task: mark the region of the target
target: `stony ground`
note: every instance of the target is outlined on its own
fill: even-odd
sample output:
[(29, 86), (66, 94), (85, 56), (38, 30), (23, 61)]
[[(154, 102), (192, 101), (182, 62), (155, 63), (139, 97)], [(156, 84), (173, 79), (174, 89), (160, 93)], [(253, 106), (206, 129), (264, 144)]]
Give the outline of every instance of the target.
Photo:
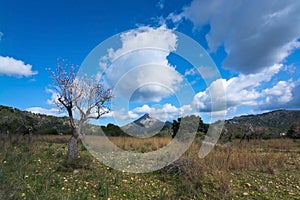
[[(138, 174), (122, 172), (109, 168), (98, 161), (80, 144), (80, 156), (74, 164), (69, 164), (65, 161), (67, 150), (65, 139), (47, 137), (43, 139), (35, 140), (33, 144), (28, 145), (25, 140), (11, 145), (3, 142), (0, 148), (0, 199), (300, 199), (300, 141), (274, 141), (270, 147), (265, 141), (253, 143), (244, 143), (242, 147), (237, 147), (238, 142), (233, 142), (232, 146), (216, 149), (207, 160), (188, 164), (184, 167), (192, 167), (188, 170), (180, 167), (175, 169), (176, 163), (170, 168), (166, 168), (155, 172)], [(257, 149), (252, 151), (259, 156), (267, 156), (262, 158), (271, 160), (260, 163), (255, 169), (258, 164), (250, 155), (240, 155), (233, 149), (248, 148), (249, 144)], [(248, 167), (229, 163), (238, 161), (233, 159), (241, 159), (247, 157)], [(220, 159), (226, 151), (233, 155), (221, 166)], [(281, 164), (271, 163), (275, 160), (277, 163), (279, 159), (285, 161)], [(189, 160), (188, 153), (180, 159)], [(212, 168), (203, 170), (203, 166)], [(201, 163), (202, 167), (195, 166)]]

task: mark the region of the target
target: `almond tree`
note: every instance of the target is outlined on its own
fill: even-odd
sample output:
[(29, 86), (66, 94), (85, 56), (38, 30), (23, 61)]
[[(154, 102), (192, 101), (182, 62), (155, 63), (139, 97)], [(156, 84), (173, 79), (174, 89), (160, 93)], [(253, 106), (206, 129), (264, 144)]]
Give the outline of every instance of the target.
[[(104, 85), (98, 81), (93, 78), (89, 78), (86, 76), (80, 77), (76, 76), (77, 69), (73, 66), (67, 71), (66, 69), (66, 65), (58, 63), (57, 70), (52, 72), (53, 83), (57, 93), (57, 99), (56, 103), (62, 110), (66, 110), (68, 114), (69, 119), (72, 130), (72, 135), (68, 142), (68, 161), (71, 162), (78, 157), (78, 141), (83, 133), (82, 132), (82, 126), (87, 123), (89, 119), (99, 119), (103, 115), (110, 111), (109, 107), (109, 103), (112, 98), (112, 94), (110, 89), (105, 89)], [(75, 111), (79, 114), (78, 119), (74, 118)]]

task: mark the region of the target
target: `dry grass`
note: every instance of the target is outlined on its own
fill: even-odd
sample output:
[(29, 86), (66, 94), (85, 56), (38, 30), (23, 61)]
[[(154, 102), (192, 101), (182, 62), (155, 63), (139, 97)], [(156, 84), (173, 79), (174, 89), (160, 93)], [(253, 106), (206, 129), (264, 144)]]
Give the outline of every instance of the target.
[(81, 144), (79, 145), (80, 157), (76, 160), (75, 164), (70, 165), (66, 160), (67, 148), (67, 141), (70, 136), (46, 136), (34, 137), (33, 144), (27, 144), (27, 137), (20, 137), (17, 143), (13, 137), (14, 144), (9, 144), (6, 136), (2, 136), (0, 140), (0, 199), (96, 199), (166, 199), (165, 196), (172, 196), (174, 193), (173, 185), (167, 183), (160, 180), (159, 174), (133, 174), (121, 172), (108, 167), (98, 162), (91, 155)]
[[(197, 155), (200, 148), (200, 145), (197, 143), (193, 143), (189, 150), (185, 154), (182, 159), (187, 159), (195, 161), (195, 166), (200, 166), (199, 171), (213, 173), (220, 171), (233, 171), (231, 170), (239, 171), (252, 170), (256, 171), (271, 172), (273, 173), (275, 169), (289, 169), (290, 167), (296, 165), (289, 165), (289, 161), (294, 158), (299, 157), (299, 143), (292, 140), (272, 139), (274, 140), (249, 141), (251, 142), (240, 143), (239, 141), (235, 141), (229, 145), (223, 146), (217, 146), (203, 159), (199, 159)], [(293, 161), (300, 162), (299, 158)]]
[[(190, 163), (187, 165), (192, 165), (191, 169), (196, 169), (202, 173), (216, 173), (220, 171), (240, 171), (251, 170), (275, 173), (276, 169), (288, 169), (296, 163), (300, 163), (299, 156), (300, 143), (289, 139), (273, 139), (271, 140), (253, 140), (249, 142), (244, 142), (240, 143), (237, 139), (228, 145), (221, 145), (215, 146), (213, 150), (203, 159), (198, 158), (198, 154), (201, 144), (195, 141), (179, 160), (178, 163)], [(136, 138), (132, 137), (108, 137), (109, 141), (110, 141), (117, 146), (125, 150), (139, 152), (148, 152), (157, 150), (169, 144), (172, 139), (173, 138), (167, 137)], [(33, 137), (33, 142), (62, 143), (66, 143), (70, 137), (69, 135), (49, 135), (45, 136), (37, 136)], [(105, 144), (104, 136), (89, 136), (86, 138), (88, 145), (105, 146), (100, 149), (109, 150), (109, 145)], [(19, 137), (14, 136), (12, 139), (12, 143), (26, 143), (27, 138), (23, 136)], [(1, 139), (7, 146), (8, 140), (7, 136), (2, 136)]]
[[(171, 139), (172, 138), (166, 137), (161, 137), (145, 138), (123, 137), (114, 137), (92, 136), (86, 136), (84, 140), (87, 145), (92, 149), (99, 151), (111, 151), (115, 150), (115, 146), (128, 151), (137, 152), (142, 152), (142, 153), (154, 151), (159, 149), (165, 146), (170, 143)], [(113, 145), (109, 144), (111, 143), (115, 144)]]
[[(292, 140), (286, 139), (274, 139), (270, 140), (252, 140), (248, 142), (239, 143), (239, 139), (225, 145), (218, 145), (202, 160), (198, 156), (201, 144), (195, 141), (181, 158), (166, 168), (167, 172), (183, 177), (185, 186), (179, 190), (184, 191), (185, 195), (187, 193), (196, 194), (199, 190), (204, 193), (209, 197), (214, 198), (215, 191), (206, 190), (203, 188), (213, 188), (217, 190), (218, 195), (224, 195), (225, 198), (232, 196), (233, 191), (232, 174), (252, 172), (251, 171), (273, 175), (280, 173), (287, 170), (299, 170), (300, 162), (300, 158), (299, 154), (300, 144)], [(156, 137), (143, 139), (124, 137), (110, 137), (109, 139), (120, 148), (131, 151), (146, 152), (156, 150), (168, 144), (172, 138), (162, 138)], [(199, 198), (201, 197), (193, 194), (192, 198)], [(96, 141), (94, 137), (92, 141)]]
[(165, 146), (170, 143), (171, 139), (172, 138), (166, 137), (159, 137), (147, 138), (121, 137), (109, 137), (110, 140), (115, 144), (121, 148), (126, 150), (133, 151), (148, 152), (157, 150)]
[[(250, 172), (265, 173), (275, 176), (284, 171), (295, 170), (299, 170), (300, 162), (300, 150), (299, 152), (300, 143), (292, 140), (276, 139), (268, 140), (253, 141), (242, 143), (235, 141), (228, 145), (223, 146), (219, 145), (214, 148), (205, 158), (201, 159), (197, 156), (200, 148), (200, 144), (194, 142), (186, 153), (178, 160), (170, 166), (169, 165), (168, 170), (174, 170), (187, 180), (188, 184), (192, 185), (191, 189), (195, 189), (199, 188), (205, 193), (212, 198), (216, 197), (212, 193), (217, 192), (224, 195), (224, 199), (232, 195), (232, 180), (233, 174), (246, 173)], [(204, 186), (210, 184), (218, 191), (203, 191)]]
[[(299, 156), (300, 143), (289, 139), (273, 139), (269, 140), (253, 140), (249, 142), (244, 142), (240, 143), (237, 139), (228, 145), (218, 145), (203, 159), (198, 158), (198, 154), (201, 144), (194, 142), (181, 158), (177, 161), (182, 165), (182, 163), (186, 163), (188, 167), (194, 171), (199, 171), (201, 174), (206, 173), (217, 173), (220, 171), (242, 171), (249, 170), (275, 173), (277, 169), (289, 169), (296, 164), (300, 164)], [(145, 138), (123, 137), (108, 137), (109, 141), (121, 148), (125, 150), (139, 152), (148, 152), (157, 150), (169, 144), (172, 138), (168, 137), (157, 137)], [(62, 143), (67, 143), (70, 136), (68, 135), (49, 135), (45, 136), (37, 136), (33, 137), (33, 142)], [(107, 144), (105, 144), (104, 136), (88, 136), (86, 139), (87, 144), (93, 146), (102, 146), (101, 150), (111, 150)], [(12, 144), (21, 143), (26, 143), (28, 137), (24, 136), (16, 136), (12, 137)], [(8, 137), (1, 135), (2, 144), (7, 146), (9, 143)]]
[[(273, 139), (271, 140), (253, 140), (241, 143), (237, 140), (222, 146), (218, 144), (205, 158), (201, 159), (197, 156), (202, 143), (194, 142), (181, 158), (176, 161), (159, 172), (159, 176), (162, 181), (167, 184), (171, 184), (170, 188), (173, 188), (176, 193), (168, 197), (179, 199), (257, 199), (263, 198), (272, 199), (279, 197), (296, 196), (300, 194), (296, 192), (300, 185), (299, 181), (300, 159), (300, 142), (288, 139)], [(141, 152), (145, 152), (154, 151), (169, 144), (172, 138), (167, 137), (157, 137), (142, 139), (130, 137), (109, 137), (108, 139), (119, 147), (128, 151)], [(52, 145), (60, 145), (65, 147), (70, 136), (55, 136), (37, 136), (33, 137), (33, 148), (37, 144), (43, 144), (48, 143), (48, 149), (44, 156), (55, 157), (62, 160), (66, 152), (66, 148), (63, 149), (63, 153), (55, 152)], [(109, 146), (105, 147), (105, 143), (102, 136), (92, 136), (88, 138), (89, 145), (102, 145), (102, 150), (111, 150)], [(4, 161), (4, 157), (8, 157), (6, 149), (9, 148), (7, 137), (4, 135), (1, 139), (4, 145), (0, 154), (0, 161)], [(28, 137), (22, 137), (18, 139), (15, 136), (12, 140), (13, 146), (17, 143), (26, 144)], [(166, 175), (173, 177), (172, 179), (167, 179)], [(109, 170), (108, 173), (117, 173)]]

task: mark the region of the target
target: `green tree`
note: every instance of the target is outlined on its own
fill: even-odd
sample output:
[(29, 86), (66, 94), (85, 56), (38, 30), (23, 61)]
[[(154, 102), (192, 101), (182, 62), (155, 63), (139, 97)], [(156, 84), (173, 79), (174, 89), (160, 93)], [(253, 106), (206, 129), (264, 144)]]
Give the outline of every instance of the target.
[[(208, 130), (209, 125), (204, 123), (200, 116), (191, 115), (193, 116), (187, 116), (183, 118), (178, 118), (177, 120), (173, 120), (172, 129), (172, 137), (173, 139), (176, 135), (180, 127), (181, 123), (182, 120), (185, 119), (185, 121), (191, 121), (192, 124), (198, 124), (197, 132), (203, 133), (206, 134)], [(184, 127), (185, 129), (189, 127)]]
[(287, 133), (287, 137), (289, 137), (295, 139), (300, 139), (300, 120), (299, 120), (295, 122), (294, 122), (289, 129)]

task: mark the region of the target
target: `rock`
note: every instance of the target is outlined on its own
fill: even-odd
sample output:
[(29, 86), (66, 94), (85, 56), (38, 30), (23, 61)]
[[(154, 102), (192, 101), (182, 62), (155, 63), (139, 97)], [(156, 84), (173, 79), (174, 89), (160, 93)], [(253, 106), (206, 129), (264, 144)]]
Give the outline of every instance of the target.
[(79, 173), (79, 170), (74, 170), (73, 173), (73, 175), (75, 175)]
[(267, 192), (269, 190), (264, 186), (260, 186), (258, 190), (261, 192)]
[(251, 187), (251, 184), (249, 183), (245, 183), (245, 186), (250, 187)]

